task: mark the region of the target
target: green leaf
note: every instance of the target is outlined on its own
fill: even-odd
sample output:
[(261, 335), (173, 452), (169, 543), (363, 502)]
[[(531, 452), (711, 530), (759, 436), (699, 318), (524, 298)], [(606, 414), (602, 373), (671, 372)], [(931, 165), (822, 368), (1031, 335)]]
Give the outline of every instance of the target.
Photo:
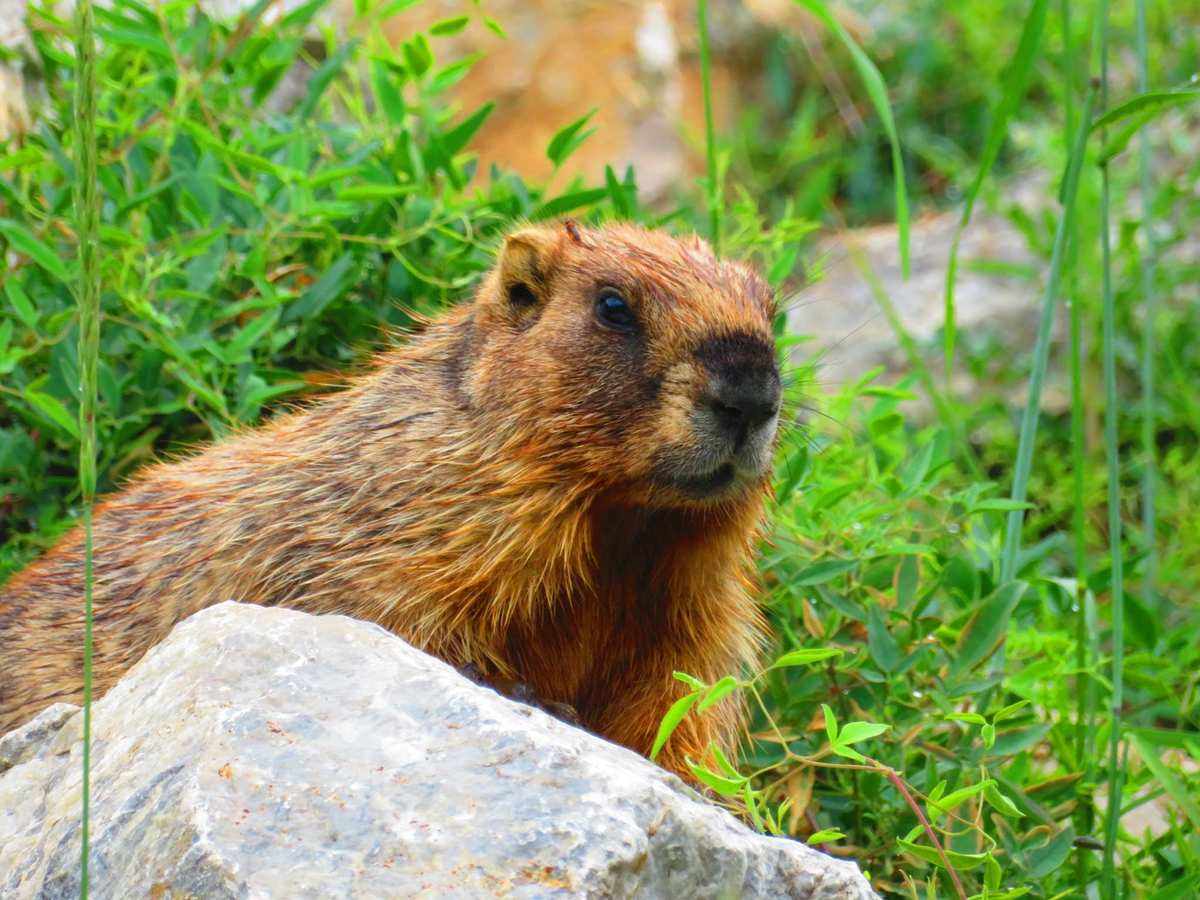
[(13, 249), (29, 257), (48, 273), (63, 283), (70, 283), (70, 278), (67, 269), (60, 257), (48, 246), (36, 237), (23, 225), (8, 219), (0, 219), (0, 235), (3, 235)]
[(484, 17), (484, 23), (489, 29), (499, 37), (503, 39), (507, 39), (507, 33), (501, 24), (495, 19), (491, 17)]
[(1185, 900), (1185, 898), (1194, 898), (1200, 891), (1200, 873), (1188, 875), (1171, 883), (1151, 894), (1147, 895), (1146, 900)]
[(985, 782), (984, 796), (989, 804), (1004, 816), (1012, 818), (1020, 818), (1022, 814), (1021, 810), (1007, 797), (999, 791), (994, 781), (989, 780)]
[(1030, 862), (1025, 874), (1026, 878), (1035, 882), (1040, 882), (1063, 865), (1070, 853), (1074, 840), (1074, 829), (1069, 827), (1064, 829), (1057, 835), (1041, 847), (1029, 852), (1027, 856)]
[(428, 41), (423, 34), (419, 34), (402, 45), (402, 51), (406, 64), (413, 76), (418, 78), (422, 75), (433, 65), (434, 57)]
[(557, 169), (565, 159), (593, 133), (595, 128), (581, 134), (581, 130), (596, 113), (598, 109), (594, 108), (592, 110), (559, 130), (551, 139), (545, 153)]
[(898, 644), (887, 628), (883, 612), (877, 603), (871, 602), (867, 609), (868, 651), (872, 658), (882, 671), (889, 674), (896, 670), (903, 659), (903, 655)]
[(145, 51), (166, 63), (172, 63), (173, 59), (170, 49), (161, 35), (132, 28), (108, 27), (99, 27), (96, 31), (97, 36), (110, 44)]
[(598, 202), (604, 199), (608, 193), (606, 188), (597, 188), (578, 191), (560, 196), (538, 207), (530, 216), (531, 220), (537, 221), (555, 217)]
[(831, 708), (826, 704), (822, 704), (825, 728), (828, 738), (831, 744), (837, 744), (838, 726), (836, 718)]
[(697, 711), (701, 712), (713, 706), (738, 687), (739, 681), (732, 676), (725, 676), (709, 688), (697, 706)]
[(801, 571), (793, 578), (789, 580), (791, 585), (798, 587), (815, 585), (825, 583), (857, 567), (859, 560), (840, 560), (833, 559), (822, 561), (809, 566)]
[(988, 853), (985, 863), (985, 883), (990, 893), (999, 889), (1003, 879), (1003, 872), (1001, 866), (991, 853)]
[(1093, 134), (1118, 123), (1124, 123), (1114, 136), (1107, 140), (1101, 152), (1099, 161), (1103, 162), (1122, 152), (1137, 131), (1172, 108), (1200, 99), (1200, 88), (1184, 88), (1180, 89), (1150, 91), (1136, 96), (1112, 109), (1096, 119), (1091, 128)]
[(495, 104), (489, 101), (485, 103), (455, 127), (441, 135), (439, 139), (440, 146), (448, 159), (460, 152), (469, 142), (494, 109)]
[(810, 845), (834, 842), (845, 838), (845, 834), (837, 829), (830, 828), (820, 830), (814, 833), (807, 838), (805, 842)]
[(132, 210), (148, 202), (155, 197), (169, 190), (182, 179), (182, 175), (178, 173), (167, 178), (153, 186), (129, 198), (117, 210), (116, 219), (122, 219)]
[(1012, 581), (1002, 586), (982, 602), (963, 630), (950, 670), (951, 677), (956, 677), (965, 673), (993, 654), (1004, 639), (1011, 616), (1027, 589), (1027, 583), (1020, 581)]
[(946, 274), (944, 321), (944, 351), (947, 382), (952, 369), (956, 338), (956, 317), (954, 292), (958, 263), (958, 252), (962, 235), (970, 219), (981, 188), (997, 158), (1007, 135), (1009, 120), (1018, 109), (1026, 93), (1040, 45), (1048, 7), (1048, 0), (1034, 0), (1026, 15), (1016, 51), (1008, 63), (1002, 77), (1003, 88), (1000, 102), (992, 117), (978, 169), (966, 196), (962, 216), (953, 236)]
[(1030, 700), (1022, 700), (1005, 706), (992, 715), (992, 722), (998, 723), (1013, 716), (1018, 712), (1030, 704)]
[(627, 192), (626, 186), (619, 182), (611, 166), (605, 165), (605, 183), (614, 212), (619, 218), (626, 219), (633, 217), (633, 210)]
[(224, 395), (215, 390), (194, 373), (190, 371), (186, 365), (172, 360), (163, 367), (164, 372), (176, 378), (181, 382), (193, 393), (215, 411), (224, 416), (228, 414), (227, 406)]
[(651, 750), (650, 759), (655, 759), (662, 748), (683, 719), (699, 699), (699, 693), (694, 692), (686, 695), (674, 702), (662, 719)]
[[(727, 758), (723, 750), (713, 741), (709, 741), (708, 750), (713, 756), (721, 770), (730, 778), (742, 778), (741, 775)], [(748, 779), (746, 781), (748, 785)]]
[(336, 76), (340, 73), (346, 62), (356, 51), (359, 41), (355, 39), (346, 42), (314, 72), (308, 83), (306, 96), (298, 108), (298, 114), (303, 118), (307, 118), (313, 114), (322, 95)]
[(432, 25), (429, 29), (430, 34), (441, 37), (454, 35), (459, 33), (466, 27), (469, 22), (469, 16), (464, 15), (442, 20)]
[[(272, 175), (282, 181), (289, 182), (301, 179), (303, 174), (297, 170), (277, 164), (266, 158), (231, 146), (215, 136), (203, 125), (190, 119), (182, 119), (179, 125), (199, 143), (215, 151), (226, 159), (227, 164), (236, 162), (250, 169)], [(241, 192), (241, 188), (234, 182), (224, 179), (219, 182), (227, 189), (236, 192)], [(256, 200), (253, 194), (245, 194), (247, 200)]]
[(779, 668), (811, 664), (844, 655), (844, 651), (840, 649), (828, 648), (804, 648), (787, 652), (775, 660), (769, 668)]
[(950, 721), (958, 721), (981, 725), (986, 724), (986, 719), (981, 715), (977, 713), (952, 713), (945, 716), (944, 718)]
[(413, 193), (417, 188), (413, 185), (379, 184), (359, 184), (346, 187), (337, 191), (336, 199), (343, 201), (378, 200), (391, 199)]
[(79, 430), (77, 418), (68, 411), (61, 401), (54, 397), (27, 387), (22, 394), (25, 400), (48, 420), (57, 425), (69, 434), (74, 439), (79, 440)]
[(890, 726), (883, 724), (858, 721), (852, 721), (841, 727), (838, 736), (837, 743), (844, 746), (860, 742), (877, 736), (889, 730)]
[(38, 323), (38, 314), (31, 301), (15, 277), (9, 277), (5, 283), (5, 292), (16, 314), (25, 325), (31, 329), (36, 330)]
[(898, 608), (902, 610), (911, 610), (917, 595), (919, 580), (919, 564), (917, 556), (909, 555), (903, 558), (898, 569), (896, 581), (896, 603)]
[(930, 799), (927, 806), (931, 823), (937, 821), (945, 814), (953, 811), (965, 801), (980, 794), (986, 789), (987, 781), (983, 781), (978, 783), (956, 790), (936, 800)]
[(231, 360), (239, 361), (270, 331), (277, 325), (281, 313), (277, 307), (266, 311), (256, 317), (245, 326), (229, 341), (225, 345), (224, 349)]
[(479, 60), (483, 58), (483, 54), (473, 53), (446, 65), (438, 70), (430, 79), (428, 88), (431, 93), (440, 93), (452, 87), (464, 78)]
[(862, 754), (847, 745), (841, 744), (835, 744), (831, 746), (832, 752), (836, 755), (851, 759), (855, 761), (865, 763), (866, 759)]
[(423, 0), (393, 0), (383, 5), (377, 12), (377, 18), (381, 20), (393, 17), (399, 13), (420, 3)]
[(42, 149), (34, 147), (26, 147), (18, 151), (0, 157), (0, 171), (22, 168), (26, 166), (40, 162), (45, 155)]
[(846, 48), (882, 124), (890, 144), (895, 193), (896, 218), (899, 240), (902, 276), (907, 279), (910, 273), (909, 216), (904, 168), (897, 131), (888, 98), (886, 86), (878, 69), (845, 29), (822, 0), (792, 0), (798, 4), (804, 6), (826, 26)]
[(723, 796), (735, 796), (740, 792), (747, 779), (740, 776), (733, 778), (722, 776), (688, 759), (687, 764), (694, 775), (701, 781)]
[(308, 25), (320, 10), (329, 4), (329, 0), (312, 0), (299, 6), (280, 19), (278, 26), (280, 30), (303, 28)]
[(708, 689), (708, 685), (704, 682), (684, 672), (676, 671), (672, 673), (675, 679), (687, 685), (696, 691), (702, 692)]
[[(929, 846), (918, 844), (908, 840), (898, 839), (896, 843), (904, 851), (928, 863), (944, 868), (945, 864), (937, 850)], [(984, 853), (972, 854), (958, 852), (946, 849), (944, 853), (951, 866), (960, 871), (966, 871), (976, 868), (984, 863), (988, 855)]]
[(348, 251), (340, 256), (321, 277), (308, 288), (285, 312), (283, 316), (284, 323), (305, 319), (315, 318), (335, 299), (347, 289), (357, 275), (356, 259), (352, 253)]
[(371, 76), (372, 88), (378, 106), (383, 109), (390, 123), (394, 125), (403, 125), (406, 114), (406, 105), (399, 87), (394, 82), (395, 74), (391, 67), (383, 59), (373, 59), (371, 63)]
[(748, 782), (742, 786), (741, 796), (751, 817), (752, 822), (756, 830), (760, 832), (764, 831), (764, 824), (762, 815), (759, 812), (757, 799), (751, 786)]
[(971, 515), (985, 511), (1011, 511), (1031, 509), (1035, 508), (1034, 504), (1023, 501), (1016, 501), (1009, 498), (989, 498), (977, 502), (971, 505), (967, 511), (967, 515)]

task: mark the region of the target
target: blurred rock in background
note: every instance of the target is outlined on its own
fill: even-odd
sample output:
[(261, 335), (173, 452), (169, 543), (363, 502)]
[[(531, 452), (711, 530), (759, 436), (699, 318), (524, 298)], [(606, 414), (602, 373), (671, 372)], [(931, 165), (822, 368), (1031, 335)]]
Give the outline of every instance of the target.
[(26, 0), (0, 0), (0, 140), (12, 135), (23, 133), (28, 126), (28, 113), (20, 67), (14, 62), (7, 62), (5, 57), (11, 54), (15, 59), (28, 50), (29, 43), (23, 22)]
[[(502, 39), (477, 19), (456, 36), (437, 40), (438, 57), (447, 62), (473, 54), (484, 54), (455, 90), (465, 110), (491, 100), (498, 105), (476, 139), (483, 172), (493, 163), (516, 171), (528, 179), (542, 181), (556, 174), (544, 150), (554, 132), (591, 109), (597, 110), (590, 124), (596, 131), (555, 176), (564, 182), (579, 174), (592, 183), (603, 176), (605, 163), (620, 171), (633, 164), (644, 199), (663, 198), (676, 185), (703, 172), (703, 111), (695, 5), (691, 0), (655, 0), (645, 3), (598, 0), (492, 0), (483, 9), (504, 27), (508, 37)], [(762, 64), (755, 50), (767, 32), (749, 2), (718, 0), (711, 5), (710, 28), (713, 45), (715, 113), (719, 123), (729, 121), (743, 94), (757, 82)], [(417, 5), (395, 17), (385, 29), (396, 42), (440, 20), (468, 11), (460, 1), (435, 0)]]

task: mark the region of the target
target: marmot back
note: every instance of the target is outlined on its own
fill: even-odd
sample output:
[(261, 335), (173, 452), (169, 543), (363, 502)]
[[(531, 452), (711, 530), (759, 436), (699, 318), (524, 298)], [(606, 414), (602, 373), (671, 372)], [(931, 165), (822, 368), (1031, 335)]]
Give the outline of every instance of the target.
[[(542, 700), (571, 704), (587, 728), (647, 754), (662, 715), (682, 690), (674, 669), (714, 680), (752, 661), (761, 633), (752, 559), (775, 438), (781, 390), (772, 335), (773, 297), (765, 283), (742, 264), (718, 261), (704, 242), (623, 225), (584, 230), (571, 222), (512, 233), (472, 301), (446, 313), (343, 390), (181, 461), (151, 466), (95, 510), (95, 685), (99, 696), (182, 618), (211, 603), (231, 599), (369, 619), (454, 665), (473, 665), (486, 676), (524, 681)], [(0, 592), (0, 734), (56, 701), (81, 702), (83, 534), (77, 529)], [(736, 738), (738, 711), (728, 702), (702, 719), (688, 717), (663, 753), (664, 764), (685, 772), (684, 755), (701, 756), (712, 738), (726, 746)]]

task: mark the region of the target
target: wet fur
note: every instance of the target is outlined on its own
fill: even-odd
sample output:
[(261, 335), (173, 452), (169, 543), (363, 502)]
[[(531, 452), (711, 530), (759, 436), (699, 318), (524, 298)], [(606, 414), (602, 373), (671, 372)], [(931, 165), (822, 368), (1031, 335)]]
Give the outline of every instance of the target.
[[(705, 376), (694, 349), (715, 338), (731, 353), (745, 333), (770, 341), (771, 292), (747, 268), (716, 261), (704, 243), (615, 225), (602, 230), (533, 227), (509, 238), (499, 265), (482, 283), (475, 301), (446, 313), (339, 392), (181, 461), (154, 465), (97, 507), (95, 518), (95, 688), (99, 697), (178, 621), (210, 603), (233, 599), (369, 619), (451, 663), (523, 681), (542, 699), (573, 705), (584, 725), (639, 752), (648, 753), (661, 716), (685, 689), (670, 673), (679, 669), (712, 681), (754, 661), (763, 623), (754, 601), (753, 556), (766, 484), (758, 483), (717, 502), (693, 503), (656, 481), (665, 446), (688, 447), (686, 403)], [(0, 591), (0, 734), (56, 701), (81, 702), (83, 534), (77, 529)], [(737, 740), (740, 709), (731, 700), (684, 722), (660, 758), (669, 768), (686, 773), (684, 757), (701, 758), (710, 739), (727, 747)], [(587, 296), (598, 282), (624, 284), (647, 319), (646, 341), (621, 343), (595, 329)], [(530, 287), (534, 303), (512, 303), (514, 284)]]

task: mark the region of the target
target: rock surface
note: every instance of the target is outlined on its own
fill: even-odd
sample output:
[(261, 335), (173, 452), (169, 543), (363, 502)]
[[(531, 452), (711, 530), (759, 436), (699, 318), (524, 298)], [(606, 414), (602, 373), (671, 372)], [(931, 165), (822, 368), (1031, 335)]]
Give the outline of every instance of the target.
[[(846, 230), (824, 239), (817, 255), (824, 260), (823, 277), (790, 300), (789, 331), (813, 338), (798, 353), (820, 355), (819, 377), (823, 384), (835, 386), (857, 379), (869, 369), (883, 364), (892, 373), (903, 373), (909, 368), (894, 331), (871, 286), (871, 272), (886, 291), (908, 333), (920, 344), (933, 340), (943, 326), (945, 278), (949, 255), (960, 212), (927, 215), (913, 223), (911, 233), (911, 274), (907, 281), (902, 279), (896, 226), (892, 225)], [(1031, 345), (1037, 322), (1041, 288), (1042, 263), (1032, 255), (1024, 235), (1006, 217), (978, 210), (961, 241), (955, 294), (958, 326), (963, 333), (976, 331), (1006, 334), (1017, 347)], [(930, 354), (926, 363), (940, 373), (940, 354)], [(956, 384), (957, 393), (971, 390), (972, 384)], [(1037, 207), (1036, 198), (1030, 198), (1029, 207)]]
[[(226, 602), (184, 621), (93, 708), (91, 889), (94, 897), (676, 897), (866, 898), (875, 896), (853, 864), (833, 859), (792, 841), (757, 835), (643, 758), (471, 683), (450, 668), (371, 624)], [(0, 897), (77, 897), (79, 873), (80, 714), (59, 705), (0, 741)]]

